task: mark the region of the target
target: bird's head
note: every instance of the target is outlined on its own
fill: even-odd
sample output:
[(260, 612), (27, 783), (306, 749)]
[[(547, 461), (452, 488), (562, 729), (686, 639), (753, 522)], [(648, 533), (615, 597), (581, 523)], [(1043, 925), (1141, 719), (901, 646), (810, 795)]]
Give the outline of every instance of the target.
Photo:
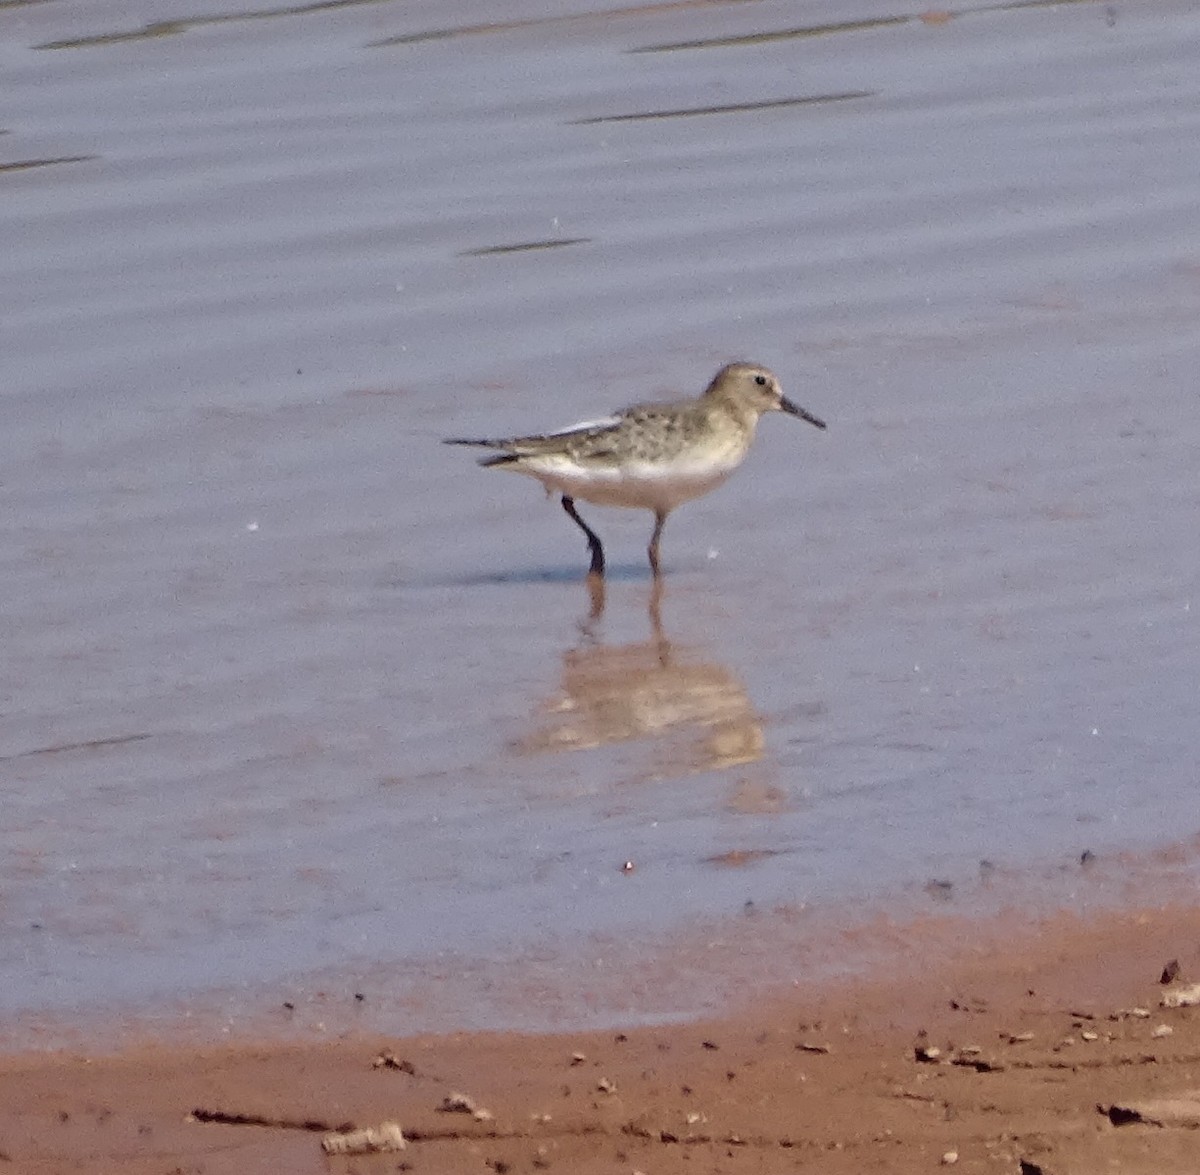
[(823, 430), (826, 426), (824, 422), (786, 397), (776, 376), (768, 369), (757, 364), (737, 362), (726, 365), (716, 375), (706, 392), (706, 396), (729, 401), (743, 411), (749, 411), (757, 415), (773, 411), (780, 411), (800, 418)]

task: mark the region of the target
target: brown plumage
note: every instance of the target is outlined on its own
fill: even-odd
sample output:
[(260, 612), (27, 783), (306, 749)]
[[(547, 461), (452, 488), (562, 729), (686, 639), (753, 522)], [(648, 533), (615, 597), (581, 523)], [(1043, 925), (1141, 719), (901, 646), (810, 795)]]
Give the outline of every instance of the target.
[(692, 400), (635, 405), (600, 421), (586, 422), (552, 433), (500, 439), (449, 438), (447, 444), (481, 446), (499, 451), (480, 460), (482, 465), (528, 474), (561, 496), (563, 508), (586, 534), (591, 558), (590, 575), (604, 575), (604, 553), (599, 539), (574, 508), (576, 498), (602, 505), (651, 509), (656, 519), (648, 553), (653, 575), (660, 575), (659, 545), (666, 518), (678, 505), (720, 486), (745, 457), (753, 441), (757, 424), (764, 412), (782, 411), (824, 429), (825, 423), (784, 396), (777, 377), (759, 364), (733, 363), (721, 368), (702, 395)]

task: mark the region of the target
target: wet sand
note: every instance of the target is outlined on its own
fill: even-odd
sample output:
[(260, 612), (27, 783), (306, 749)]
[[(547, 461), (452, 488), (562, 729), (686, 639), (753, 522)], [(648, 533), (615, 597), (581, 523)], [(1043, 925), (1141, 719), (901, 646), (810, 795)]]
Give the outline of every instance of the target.
[[(321, 1043), (244, 1039), (219, 1047), (172, 1047), (171, 1038), (113, 1053), (26, 1054), (0, 1058), (0, 1162), (21, 1172), (229, 1173), (345, 1171), (492, 1172), (731, 1172), (916, 1173), (934, 1170), (1031, 1175), (1184, 1175), (1195, 1170), (1195, 1128), (1200, 1121), (1200, 1007), (1164, 1008), (1171, 997), (1200, 1000), (1200, 910), (1190, 905), (1135, 910), (1083, 919), (1061, 914), (1035, 927), (1016, 913), (982, 925), (931, 917), (904, 927), (908, 957), (894, 960), (887, 977), (795, 989), (717, 1019), (674, 1026), (543, 1035), (467, 1033), (401, 1038), (350, 1033)], [(395, 1121), (408, 1139), (400, 1153), (326, 1159), (323, 1138)]]

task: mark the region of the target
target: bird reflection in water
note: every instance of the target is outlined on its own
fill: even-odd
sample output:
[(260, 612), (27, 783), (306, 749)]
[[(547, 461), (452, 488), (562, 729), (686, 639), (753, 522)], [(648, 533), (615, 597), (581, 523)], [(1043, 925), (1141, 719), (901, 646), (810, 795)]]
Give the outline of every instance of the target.
[(536, 730), (517, 741), (513, 749), (523, 754), (578, 750), (641, 739), (655, 740), (659, 745), (657, 776), (673, 776), (748, 764), (761, 759), (764, 749), (763, 719), (754, 708), (742, 682), (724, 665), (700, 657), (695, 649), (677, 649), (666, 636), (662, 621), (662, 582), (657, 580), (652, 584), (648, 604), (651, 639), (620, 645), (605, 645), (595, 633), (605, 609), (605, 584), (599, 577), (589, 577), (589, 613), (581, 625), (582, 642), (564, 653), (561, 689), (541, 710)]

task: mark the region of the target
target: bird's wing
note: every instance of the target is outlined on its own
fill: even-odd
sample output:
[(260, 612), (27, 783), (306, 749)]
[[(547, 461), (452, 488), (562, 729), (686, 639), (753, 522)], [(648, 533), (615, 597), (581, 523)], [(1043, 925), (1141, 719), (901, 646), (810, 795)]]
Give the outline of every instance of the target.
[(624, 413), (620, 413), (590, 421), (581, 422), (543, 434), (546, 438), (561, 437), (574, 434), (599, 433), (611, 431), (620, 425)]
[(495, 449), (513, 456), (533, 456), (564, 451), (566, 448), (601, 451), (607, 448), (607, 437), (620, 427), (622, 418), (620, 414), (604, 418), (583, 422), (547, 433), (507, 438), (481, 439), (451, 438), (444, 443), (471, 445)]

